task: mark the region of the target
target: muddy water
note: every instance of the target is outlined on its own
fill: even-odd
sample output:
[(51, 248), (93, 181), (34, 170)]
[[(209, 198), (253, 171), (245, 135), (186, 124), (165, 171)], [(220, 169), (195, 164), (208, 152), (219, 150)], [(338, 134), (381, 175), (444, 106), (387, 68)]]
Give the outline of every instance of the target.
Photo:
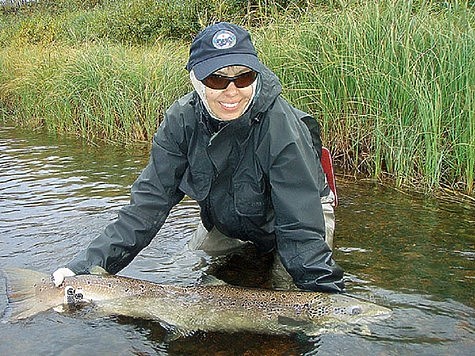
[[(339, 180), (340, 205), (337, 210), (337, 224), (335, 258), (346, 271), (348, 292), (391, 308), (395, 312), (391, 319), (372, 324), (369, 330), (329, 330), (317, 338), (271, 336), (250, 334), (198, 333), (176, 339), (168, 337), (167, 331), (156, 322), (120, 317), (97, 318), (92, 315), (67, 315), (49, 311), (24, 322), (0, 324), (0, 355), (114, 354), (127, 355), (182, 354), (259, 355), (272, 354), (367, 355), (371, 354), (392, 355), (410, 354), (431, 355), (475, 355), (475, 207), (455, 200), (450, 203), (403, 193), (369, 183), (344, 182)], [(128, 201), (128, 189), (147, 161), (148, 147), (143, 146), (126, 149), (108, 146), (93, 147), (77, 140), (53, 137), (41, 132), (32, 133), (4, 125), (0, 127), (0, 268), (10, 266), (26, 267), (49, 273), (66, 262), (79, 251), (114, 218), (118, 209)], [(159, 282), (189, 285), (199, 280), (207, 262), (200, 256), (187, 252), (185, 246), (199, 220), (199, 211), (195, 202), (186, 200), (176, 207), (154, 241), (121, 274)], [(214, 268), (217, 275), (228, 282), (240, 285), (264, 285), (269, 261), (257, 261), (249, 254), (231, 256), (225, 264)], [(5, 283), (0, 279), (0, 312), (6, 308)]]

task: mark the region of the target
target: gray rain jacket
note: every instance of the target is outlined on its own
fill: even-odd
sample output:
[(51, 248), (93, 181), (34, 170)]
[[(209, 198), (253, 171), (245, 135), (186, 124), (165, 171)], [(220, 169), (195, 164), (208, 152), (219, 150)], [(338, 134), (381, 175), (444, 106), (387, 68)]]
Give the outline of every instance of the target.
[(284, 265), (298, 287), (309, 290), (339, 292), (343, 290), (343, 270), (332, 260), (332, 251), (325, 242), (325, 227), (320, 198), (325, 192), (326, 186), (323, 172), (309, 130), (304, 120), (315, 121), (305, 113), (294, 108), (280, 96), (281, 88), (278, 78), (269, 70), (260, 74), (258, 88), (252, 105), (240, 118), (233, 120), (214, 134), (210, 130), (209, 117), (196, 92), (188, 93), (170, 107), (153, 140), (150, 161), (132, 187), (130, 204), (120, 210), (116, 221), (112, 223), (80, 254), (67, 267), (76, 273), (89, 273), (90, 268), (97, 265), (114, 274), (129, 264), (140, 251), (150, 243), (164, 223), (171, 209), (187, 195), (199, 203), (204, 226), (209, 230), (215, 227), (227, 236), (253, 242), (260, 251), (269, 252), (276, 249)]

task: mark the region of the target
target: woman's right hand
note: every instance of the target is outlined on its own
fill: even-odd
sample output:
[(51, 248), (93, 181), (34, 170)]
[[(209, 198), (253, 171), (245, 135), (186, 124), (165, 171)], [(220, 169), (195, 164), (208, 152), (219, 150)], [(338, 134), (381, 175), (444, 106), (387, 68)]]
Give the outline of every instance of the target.
[(74, 272), (69, 269), (65, 267), (64, 267), (57, 269), (52, 275), (52, 280), (56, 287), (59, 287), (63, 282), (65, 277), (71, 277), (76, 275)]

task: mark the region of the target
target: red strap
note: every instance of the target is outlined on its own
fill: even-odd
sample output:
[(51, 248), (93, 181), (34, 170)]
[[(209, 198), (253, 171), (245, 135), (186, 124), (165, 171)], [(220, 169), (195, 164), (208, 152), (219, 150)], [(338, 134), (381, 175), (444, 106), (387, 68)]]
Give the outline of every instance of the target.
[(336, 207), (338, 204), (338, 200), (336, 187), (336, 183), (333, 166), (332, 163), (331, 155), (328, 149), (324, 147), (322, 147), (322, 151), (321, 160), (322, 167), (327, 179), (328, 184), (330, 188), (334, 194), (335, 198), (334, 206)]

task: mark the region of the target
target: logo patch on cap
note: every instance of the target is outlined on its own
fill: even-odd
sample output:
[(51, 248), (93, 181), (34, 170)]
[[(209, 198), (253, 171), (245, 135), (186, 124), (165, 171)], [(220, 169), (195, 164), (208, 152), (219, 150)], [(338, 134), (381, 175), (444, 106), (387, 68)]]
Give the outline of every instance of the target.
[(234, 47), (236, 44), (236, 35), (232, 32), (228, 30), (219, 30), (213, 37), (212, 42), (214, 47), (218, 49), (228, 49)]

